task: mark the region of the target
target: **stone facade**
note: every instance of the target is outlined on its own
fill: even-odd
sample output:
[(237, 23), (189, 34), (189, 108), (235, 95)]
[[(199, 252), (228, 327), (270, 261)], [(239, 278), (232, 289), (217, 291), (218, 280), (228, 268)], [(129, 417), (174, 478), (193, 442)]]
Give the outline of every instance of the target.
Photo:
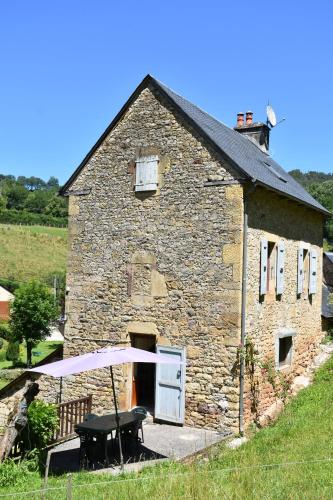
[[(170, 107), (152, 89), (145, 89), (88, 163), (71, 187), (72, 192), (91, 188), (91, 194), (84, 196), (70, 196), (69, 212), (70, 254), (68, 269), (67, 325), (65, 331), (65, 355), (79, 354), (99, 347), (101, 338), (129, 345), (131, 333), (155, 335), (157, 344), (167, 344), (187, 348), (186, 407), (185, 423), (220, 428), (236, 428), (238, 415), (238, 378), (232, 374), (239, 337), (241, 293), (242, 189), (240, 185), (203, 187), (212, 177), (233, 181), (237, 176)], [(109, 374), (106, 369), (103, 377), (100, 373), (84, 374), (66, 383), (66, 399), (93, 392), (97, 410), (111, 406)], [(159, 155), (159, 190), (152, 194), (135, 194), (133, 171), (137, 156), (148, 151)], [(131, 407), (131, 367), (118, 370), (122, 408)]]
[[(322, 240), (322, 217), (320, 213), (297, 204), (261, 188), (256, 188), (249, 198), (248, 261), (248, 274), (246, 328), (248, 338), (252, 340), (258, 358), (255, 378), (258, 403), (254, 413), (250, 409), (253, 404), (253, 394), (251, 395), (251, 377), (247, 377), (246, 417), (249, 421), (257, 411), (258, 416), (274, 403), (275, 393), (269, 380), (272, 374), (267, 373), (267, 365), (273, 367), (277, 385), (281, 385), (279, 379), (281, 375), (288, 385), (293, 378), (305, 372), (318, 352), (318, 347), (323, 335), (321, 325)], [(260, 270), (260, 242), (262, 238), (276, 244), (280, 241), (284, 241), (285, 249), (284, 278), (284, 290), (280, 297), (273, 290), (261, 298), (259, 294)], [(297, 252), (300, 247), (316, 250), (318, 255), (317, 282), (317, 293), (309, 295), (306, 282), (304, 286), (304, 293), (297, 295), (297, 273), (298, 269)], [(279, 338), (290, 334), (292, 339), (291, 363), (282, 368), (278, 367)], [(283, 388), (276, 387), (277, 392)]]
[[(185, 424), (235, 431), (239, 428), (239, 349), (241, 330), (241, 312), (243, 229), (243, 186), (239, 181), (239, 176), (153, 87), (143, 89), (114, 128), (102, 142), (70, 186), (69, 213), (69, 240), (70, 248), (67, 279), (67, 322), (65, 330), (65, 356), (77, 355), (107, 345), (130, 345), (134, 334), (152, 336), (157, 344), (186, 347), (187, 358), (185, 394)], [(248, 333), (259, 350), (262, 358), (275, 352), (276, 335), (280, 328), (293, 328), (296, 332), (293, 359), (292, 374), (300, 374), (313, 355), (320, 337), (320, 286), (312, 302), (306, 297), (297, 298), (295, 292), (295, 250), (300, 240), (321, 250), (321, 215), (275, 195), (258, 187), (249, 202), (249, 253), (247, 321)], [(281, 299), (266, 297), (263, 302), (258, 295), (260, 253), (260, 238), (268, 232), (272, 238), (283, 238), (286, 243), (286, 289)], [(109, 373), (106, 369), (65, 378), (64, 387), (66, 400), (93, 394), (94, 412), (109, 410), (112, 406)], [(134, 190), (136, 158), (147, 154), (159, 157), (158, 188), (155, 192), (137, 194)], [(121, 409), (131, 408), (132, 366), (116, 367), (116, 383)], [(262, 380), (259, 411), (264, 410), (274, 398), (272, 388)], [(248, 403), (245, 415), (248, 421), (253, 417)], [(247, 380), (248, 402), (251, 389)]]

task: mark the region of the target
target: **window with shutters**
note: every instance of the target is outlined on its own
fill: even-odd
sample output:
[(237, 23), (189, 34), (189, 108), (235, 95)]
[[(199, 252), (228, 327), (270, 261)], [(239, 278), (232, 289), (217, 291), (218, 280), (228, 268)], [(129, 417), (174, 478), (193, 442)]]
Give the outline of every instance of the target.
[(317, 258), (317, 251), (313, 249), (311, 249), (309, 253), (309, 281), (308, 279), (309, 286), (308, 291), (309, 295), (315, 294), (317, 291), (317, 265), (318, 267)]
[(266, 295), (273, 298), (277, 295), (281, 296), (284, 289), (284, 268), (285, 246), (284, 241), (275, 242), (262, 239), (261, 242), (261, 251), (260, 274), (260, 295), (262, 296)]
[(135, 184), (135, 191), (138, 192), (156, 191), (158, 186), (158, 156), (153, 155), (139, 157), (136, 161)]
[(309, 253), (307, 249), (303, 249), (303, 289), (302, 291), (306, 294), (308, 293), (309, 281)]
[(270, 293), (275, 293), (276, 287), (276, 274), (277, 252), (277, 246), (275, 242), (268, 242), (268, 246), (267, 269), (267, 292)]

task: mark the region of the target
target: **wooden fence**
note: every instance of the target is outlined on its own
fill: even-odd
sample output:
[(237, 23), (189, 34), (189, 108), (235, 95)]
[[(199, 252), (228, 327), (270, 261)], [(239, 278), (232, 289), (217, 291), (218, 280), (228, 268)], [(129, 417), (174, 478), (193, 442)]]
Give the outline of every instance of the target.
[(59, 427), (55, 435), (55, 441), (59, 441), (66, 437), (74, 434), (74, 428), (75, 424), (83, 422), (85, 415), (91, 413), (92, 403), (92, 395), (87, 395), (89, 396), (66, 402), (58, 404)]

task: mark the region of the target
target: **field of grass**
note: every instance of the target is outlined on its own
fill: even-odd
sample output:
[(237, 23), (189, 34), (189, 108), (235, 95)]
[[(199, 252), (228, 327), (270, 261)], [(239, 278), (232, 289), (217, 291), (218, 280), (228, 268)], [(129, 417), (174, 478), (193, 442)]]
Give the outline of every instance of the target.
[[(32, 353), (32, 361), (33, 365), (34, 365), (43, 359), (56, 349), (60, 345), (64, 342), (58, 341), (44, 341), (37, 344), (37, 346), (33, 348)], [(0, 352), (0, 369), (4, 369), (13, 368), (12, 362), (5, 359), (5, 354), (7, 343), (8, 342), (4, 341), (4, 345)], [(24, 344), (20, 344), (20, 359), (17, 365), (19, 367), (26, 363), (26, 349)]]
[[(236, 450), (231, 450), (222, 445), (212, 453), (208, 462), (200, 460), (193, 464), (166, 463), (161, 466), (146, 469), (140, 473), (115, 477), (104, 474), (79, 473), (72, 476), (72, 498), (83, 500), (100, 498), (133, 499), (213, 499), (217, 498), (238, 499), (327, 499), (333, 498), (333, 420), (332, 416), (333, 402), (333, 357), (317, 374), (312, 386), (302, 391), (294, 400), (289, 403), (281, 416), (275, 424), (256, 433), (250, 441)], [(37, 490), (41, 487), (42, 479), (36, 471), (26, 475), (21, 475), (15, 485), (8, 485), (0, 490), (1, 496), (14, 492), (18, 495), (10, 498), (25, 498), (23, 491)], [(67, 477), (50, 477), (48, 486), (50, 490), (46, 492), (44, 498), (50, 499), (55, 497), (59, 500), (66, 498)], [(29, 493), (28, 498), (40, 498), (40, 492)], [(0, 465), (0, 485), (3, 476)]]
[(0, 224), (0, 278), (13, 279), (17, 281), (23, 281), (33, 278), (44, 280), (43, 279), (53, 274), (60, 274), (64, 272), (66, 268), (67, 250), (67, 228), (61, 228), (38, 226), (20, 226)]

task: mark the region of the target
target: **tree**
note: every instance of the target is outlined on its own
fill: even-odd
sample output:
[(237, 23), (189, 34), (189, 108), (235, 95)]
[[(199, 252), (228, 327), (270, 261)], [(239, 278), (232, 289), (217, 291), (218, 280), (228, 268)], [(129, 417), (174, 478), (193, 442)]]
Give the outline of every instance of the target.
[(15, 292), (15, 298), (12, 304), (10, 324), (14, 340), (21, 342), (26, 341), (27, 357), (27, 366), (31, 367), (31, 358), (32, 348), (39, 342), (45, 339), (50, 331), (50, 324), (58, 317), (58, 311), (52, 294), (45, 285), (37, 281), (33, 280), (21, 285)]
[(45, 188), (45, 181), (38, 177), (32, 176), (28, 178), (26, 178), (26, 183), (25, 187), (31, 191), (33, 191), (39, 189)]
[(31, 212), (38, 213), (44, 213), (45, 209), (49, 202), (52, 195), (48, 191), (40, 190), (37, 190), (29, 192), (28, 196), (25, 201), (24, 206), (25, 209)]
[(59, 188), (59, 182), (57, 178), (53, 176), (52, 175), (46, 183), (46, 187), (50, 189), (53, 189), (51, 188), (58, 190)]
[(6, 352), (6, 360), (8, 361), (12, 361), (13, 367), (17, 361), (18, 361), (20, 356), (19, 347), (19, 343), (17, 342), (9, 342)]
[(67, 217), (68, 213), (68, 199), (56, 195), (52, 197), (45, 209), (45, 214), (50, 215), (54, 217)]
[(6, 208), (11, 209), (16, 209), (20, 210), (23, 209), (24, 203), (28, 195), (28, 191), (24, 188), (26, 187), (11, 181), (9, 182), (5, 182), (2, 189), (2, 195), (7, 199), (7, 203)]

